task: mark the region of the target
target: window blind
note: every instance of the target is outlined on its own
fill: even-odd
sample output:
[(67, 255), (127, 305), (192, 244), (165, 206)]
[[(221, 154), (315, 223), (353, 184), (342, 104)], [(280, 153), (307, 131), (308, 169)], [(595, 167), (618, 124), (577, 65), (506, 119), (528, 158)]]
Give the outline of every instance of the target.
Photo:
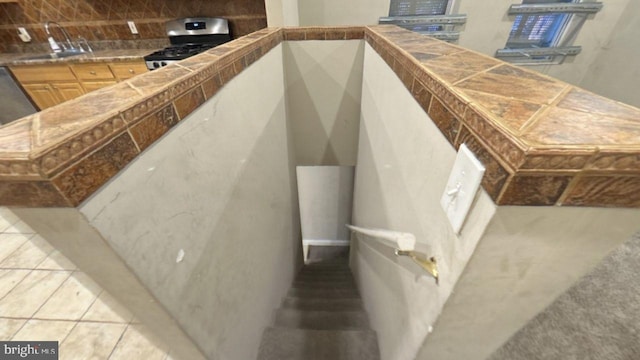
[[(538, 15), (517, 15), (511, 30), (509, 39), (507, 43), (507, 48), (545, 47), (552, 47), (560, 36), (563, 28), (570, 17), (568, 14), (557, 13)], [(522, 4), (543, 3), (573, 2), (572, 0), (524, 0)]]
[(449, 0), (391, 0), (390, 7), (389, 16), (427, 15), (442, 15), (446, 14), (448, 3)]

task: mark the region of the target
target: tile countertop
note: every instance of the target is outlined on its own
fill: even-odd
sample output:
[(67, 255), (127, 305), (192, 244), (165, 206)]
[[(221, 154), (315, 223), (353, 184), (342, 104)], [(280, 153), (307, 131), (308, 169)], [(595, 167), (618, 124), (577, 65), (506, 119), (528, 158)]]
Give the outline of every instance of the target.
[(396, 27), (378, 25), (367, 27), (321, 27), (264, 29), (183, 61), (92, 93), (25, 118), (0, 128), (0, 205), (29, 206), (77, 206), (134, 158), (147, 146), (209, 98), (236, 75), (282, 41), (335, 40), (364, 39), (388, 64), (454, 147), (465, 143), (487, 167), (482, 186), (498, 205), (540, 205), (640, 207), (640, 110), (600, 96), (521, 67), (516, 67), (493, 58)]
[(142, 60), (143, 57), (159, 49), (157, 48), (150, 48), (148, 49), (121, 49), (99, 50), (89, 53), (80, 54), (63, 58), (51, 59), (29, 59), (32, 57), (42, 55), (47, 55), (47, 53), (4, 53), (0, 54), (0, 66), (27, 65), (37, 65), (61, 63), (77, 63), (96, 62), (111, 61), (109, 62), (121, 61)]

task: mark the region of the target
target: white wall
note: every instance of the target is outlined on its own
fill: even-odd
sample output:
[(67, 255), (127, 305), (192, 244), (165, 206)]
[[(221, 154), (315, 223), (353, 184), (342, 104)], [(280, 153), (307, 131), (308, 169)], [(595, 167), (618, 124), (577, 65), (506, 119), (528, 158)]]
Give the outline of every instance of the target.
[[(579, 32), (574, 44), (582, 47), (582, 53), (575, 57), (568, 57), (563, 65), (552, 65), (530, 66), (530, 68), (608, 97), (640, 107), (640, 97), (635, 95), (634, 86), (639, 78), (637, 64), (640, 60), (639, 46), (635, 45), (640, 37), (640, 26), (636, 26), (638, 10), (638, 2), (634, 0), (607, 0), (600, 12), (590, 17)], [(268, 26), (376, 25), (380, 16), (388, 16), (390, 0), (325, 1), (305, 0), (266, 0)], [(489, 7), (483, 1), (463, 0), (456, 0), (454, 4), (458, 13), (467, 14), (467, 22), (460, 34), (459, 45), (491, 56), (495, 55), (496, 50), (504, 48), (515, 16), (507, 16), (509, 5), (521, 3), (517, 0), (494, 0)]]
[(632, 234), (640, 230), (640, 209), (502, 206), (497, 211), (476, 249), (436, 325), (433, 333), (429, 336), (416, 359), (452, 359), (481, 360), (486, 358), (536, 315), (543, 310), (619, 245), (630, 239)]
[(344, 224), (351, 224), (353, 191), (354, 167), (348, 166), (298, 166), (297, 171), (300, 215), (303, 240), (349, 240), (349, 231)]
[(484, 191), (480, 193), (459, 236), (454, 233), (441, 208), (439, 202), (455, 158), (456, 152), (388, 66), (367, 44), (365, 50), (361, 124), (355, 185), (353, 220), (355, 225), (362, 227), (379, 228), (412, 233), (416, 235), (419, 249), (438, 259), (441, 276), (439, 288), (431, 278), (417, 281), (415, 275), (399, 266), (397, 262), (406, 260), (394, 258), (392, 249), (387, 248), (383, 255), (370, 240), (360, 237), (352, 249), (352, 267), (368, 312), (373, 329), (377, 331), (382, 359), (393, 360), (413, 359), (428, 333), (429, 326), (433, 325), (496, 208)]
[(295, 26), (299, 26), (298, 0), (265, 0), (265, 6), (267, 18), (267, 23), (269, 27)]
[[(640, 1), (629, 1), (608, 42), (602, 46), (602, 50), (588, 69), (588, 73), (579, 85), (600, 94), (635, 106), (640, 108), (640, 91), (637, 90), (640, 83), (640, 29)], [(609, 6), (607, 1), (604, 6)]]
[(610, 251), (640, 229), (640, 209), (502, 206), (497, 208), (482, 189), (459, 236), (453, 233), (439, 204), (456, 152), (383, 60), (367, 45), (365, 51), (361, 126), (354, 198), (354, 224), (361, 227), (380, 228), (414, 233), (419, 241), (418, 249), (438, 260), (441, 283), (437, 288), (432, 281), (418, 280), (399, 265), (402, 260), (393, 256), (392, 250), (379, 245), (372, 239), (359, 236), (357, 241), (352, 241), (352, 267), (373, 327), (377, 332), (383, 359), (484, 359), (574, 282), (587, 272)]
[[(140, 155), (124, 170), (79, 207), (80, 211), (99, 232), (204, 352), (209, 359), (255, 359), (262, 332), (272, 321), (272, 316), (301, 264), (300, 236), (293, 148), (286, 113), (281, 46), (277, 46), (227, 84), (211, 99), (181, 122), (165, 136)], [(183, 261), (176, 261), (181, 249), (185, 253)]]
[[(627, 5), (638, 1), (634, 0), (610, 0), (604, 2), (604, 8), (585, 22), (573, 45), (582, 46), (582, 53), (574, 57), (568, 57), (565, 63), (560, 65), (532, 66), (531, 68), (559, 79), (577, 85), (583, 84), (583, 80), (593, 76), (590, 65), (603, 54), (611, 49), (605, 46), (612, 35), (615, 36), (614, 28), (621, 19)], [(493, 56), (496, 50), (504, 48), (515, 16), (507, 16), (509, 5), (520, 3), (520, 1), (510, 0), (493, 0), (490, 7), (483, 1), (459, 0), (459, 13), (467, 14), (467, 22), (460, 36), (459, 45)], [(636, 58), (636, 62), (630, 62), (622, 68), (632, 70), (634, 65), (640, 58)], [(597, 86), (589, 88), (598, 93)]]
[(379, 17), (388, 16), (390, 0), (353, 0), (349, 1), (333, 0), (326, 0), (322, 1), (312, 0), (298, 0), (298, 6), (300, 18), (299, 25), (304, 26), (339, 25), (370, 25), (377, 24)]
[(291, 121), (296, 149), (297, 165), (356, 165), (358, 129), (360, 114), (360, 102), (362, 78), (362, 68), (364, 41), (346, 40), (344, 41), (289, 41), (283, 43), (283, 50), (287, 99), (287, 115)]

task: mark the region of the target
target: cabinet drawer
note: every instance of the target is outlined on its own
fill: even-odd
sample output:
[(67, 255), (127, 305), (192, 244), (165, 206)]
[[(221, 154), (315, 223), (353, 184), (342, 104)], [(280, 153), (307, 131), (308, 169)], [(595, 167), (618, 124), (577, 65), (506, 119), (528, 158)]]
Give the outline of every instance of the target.
[(115, 78), (113, 74), (109, 68), (107, 64), (91, 63), (93, 64), (81, 64), (73, 65), (73, 69), (77, 76), (81, 80), (109, 79), (113, 79)]
[(123, 62), (121, 63), (114, 63), (110, 64), (111, 69), (117, 78), (122, 80), (130, 78), (146, 72), (149, 71), (148, 70), (144, 62)]
[(86, 92), (90, 92), (118, 83), (114, 80), (111, 81), (107, 81), (89, 82), (84, 82), (83, 81), (82, 86)]
[(76, 81), (76, 78), (68, 65), (48, 65), (46, 66), (26, 66), (10, 67), (10, 69), (18, 80), (22, 83), (37, 83), (61, 81)]

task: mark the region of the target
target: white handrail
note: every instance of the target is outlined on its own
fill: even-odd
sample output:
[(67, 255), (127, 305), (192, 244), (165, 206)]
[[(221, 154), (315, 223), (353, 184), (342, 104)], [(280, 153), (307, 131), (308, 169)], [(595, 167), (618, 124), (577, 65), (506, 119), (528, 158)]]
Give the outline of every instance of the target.
[(346, 227), (355, 232), (361, 233), (373, 237), (385, 239), (393, 242), (393, 247), (403, 251), (411, 251), (415, 249), (416, 238), (414, 234), (389, 230), (368, 228), (364, 228), (346, 224)]
[(436, 258), (432, 257), (428, 258), (425, 254), (415, 251), (414, 251), (416, 240), (415, 235), (411, 233), (399, 232), (390, 230), (369, 228), (364, 228), (346, 224), (346, 227), (355, 232), (380, 239), (386, 240), (384, 241), (388, 243), (387, 245), (393, 248), (396, 256), (406, 256), (410, 258), (424, 270), (433, 276), (437, 285), (439, 282), (439, 275)]

